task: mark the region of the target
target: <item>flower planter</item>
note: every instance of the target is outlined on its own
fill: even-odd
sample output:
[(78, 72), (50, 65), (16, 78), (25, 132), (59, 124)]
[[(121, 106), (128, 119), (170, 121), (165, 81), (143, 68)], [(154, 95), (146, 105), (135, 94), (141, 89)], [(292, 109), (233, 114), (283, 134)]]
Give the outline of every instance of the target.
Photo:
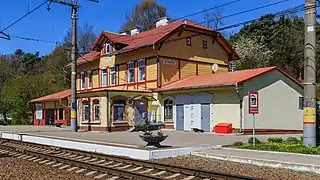
[(143, 141), (147, 142), (147, 145), (145, 146), (150, 146), (161, 147), (160, 142), (164, 141), (168, 136), (169, 135), (154, 135), (150, 134), (152, 135), (146, 134), (148, 135), (143, 134), (145, 135), (139, 135), (139, 136)]

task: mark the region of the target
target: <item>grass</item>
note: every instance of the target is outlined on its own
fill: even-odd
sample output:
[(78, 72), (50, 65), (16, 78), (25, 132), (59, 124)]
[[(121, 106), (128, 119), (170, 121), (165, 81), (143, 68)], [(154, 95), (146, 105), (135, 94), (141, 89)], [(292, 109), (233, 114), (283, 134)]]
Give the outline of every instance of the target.
[(259, 144), (258, 142), (254, 147), (252, 144), (252, 137), (250, 137), (247, 143), (238, 142), (234, 142), (232, 146), (235, 148), (246, 149), (258, 150), (271, 151), (283, 152), (298, 153), (303, 154), (320, 155), (320, 145), (319, 147), (309, 148), (305, 147), (303, 144), (302, 138), (298, 139), (294, 137), (290, 137), (285, 140), (281, 138), (269, 138), (267, 142), (263, 142), (258, 139), (256, 139), (256, 143), (258, 140)]

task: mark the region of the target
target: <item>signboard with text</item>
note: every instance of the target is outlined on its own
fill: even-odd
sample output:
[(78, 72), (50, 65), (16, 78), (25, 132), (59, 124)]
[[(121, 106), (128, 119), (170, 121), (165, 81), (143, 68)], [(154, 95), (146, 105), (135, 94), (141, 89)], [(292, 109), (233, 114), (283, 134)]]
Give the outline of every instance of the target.
[(258, 114), (259, 112), (259, 99), (258, 92), (249, 92), (249, 114)]

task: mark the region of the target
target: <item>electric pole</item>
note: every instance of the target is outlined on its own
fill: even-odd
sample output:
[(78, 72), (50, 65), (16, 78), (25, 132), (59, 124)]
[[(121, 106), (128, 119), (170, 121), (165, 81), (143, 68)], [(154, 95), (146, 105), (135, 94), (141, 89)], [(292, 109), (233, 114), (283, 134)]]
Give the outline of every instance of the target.
[[(72, 22), (72, 39), (71, 60), (71, 103), (71, 130), (72, 132), (76, 132), (78, 131), (77, 118), (77, 88), (76, 84), (77, 64), (77, 20), (79, 4), (78, 0), (50, 0), (50, 2), (53, 2), (69, 6), (72, 8), (72, 16), (71, 14)], [(88, 0), (94, 2), (98, 2), (98, 0)]]
[(78, 128), (77, 123), (77, 98), (76, 74), (77, 74), (76, 63), (77, 43), (77, 6), (72, 6), (72, 42), (71, 59), (72, 63), (71, 64), (71, 100), (72, 104), (71, 111), (71, 131), (76, 132), (77, 132)]
[(316, 62), (315, 58), (316, 54), (316, 0), (305, 0), (305, 35), (304, 58), (304, 98), (303, 121), (303, 132), (304, 140), (303, 138), (304, 146), (309, 147), (316, 147)]

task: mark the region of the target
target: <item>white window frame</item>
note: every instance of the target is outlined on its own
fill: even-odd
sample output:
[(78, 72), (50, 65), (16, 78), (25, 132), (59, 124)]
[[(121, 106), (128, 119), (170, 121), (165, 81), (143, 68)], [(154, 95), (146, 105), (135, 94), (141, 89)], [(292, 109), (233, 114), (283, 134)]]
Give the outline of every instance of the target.
[[(100, 114), (101, 114), (100, 107), (100, 100), (99, 103), (94, 103), (93, 105), (93, 109), (94, 113), (93, 111), (94, 118), (93, 116), (94, 119), (92, 120), (96, 121), (100, 121)], [(96, 107), (100, 108), (99, 109), (99, 117), (97, 120), (96, 117)]]
[[(110, 67), (110, 86), (116, 85), (116, 67), (114, 66), (112, 67)], [(113, 78), (113, 74), (114, 76), (114, 82), (112, 82)], [(114, 70), (114, 71), (111, 70), (115, 69)]]
[(80, 89), (85, 89), (85, 79), (84, 72), (81, 72), (80, 75)]
[[(88, 103), (84, 104), (83, 105), (83, 111), (82, 109), (83, 113), (82, 111), (83, 116), (82, 120), (86, 122), (89, 121), (90, 121), (90, 104)], [(86, 106), (89, 110), (89, 112), (88, 119), (85, 119), (86, 115), (85, 116), (86, 110), (85, 112)]]
[[(108, 77), (107, 73), (107, 69), (102, 69), (101, 72), (101, 85), (102, 87), (106, 87), (107, 85), (107, 81)], [(105, 75), (105, 82), (103, 82), (103, 78)]]
[[(128, 83), (130, 84), (135, 82), (135, 69), (134, 62), (130, 62), (126, 65), (128, 65)], [(130, 70), (133, 70), (133, 80), (131, 83), (130, 78)], [(132, 65), (132, 67), (129, 66)]]
[(105, 45), (105, 52), (106, 54), (110, 54), (112, 51), (112, 49), (110, 48), (112, 48), (109, 41), (107, 41)]
[[(146, 60), (144, 59), (140, 59), (138, 62), (138, 82), (142, 82), (146, 81), (146, 77), (145, 79), (146, 75)], [(140, 80), (141, 75), (140, 74), (142, 73), (140, 69), (141, 68), (143, 67), (144, 68), (144, 72), (143, 70), (144, 76), (143, 77), (145, 78), (141, 79)], [(144, 63), (141, 63), (142, 62)]]
[(87, 71), (87, 76), (88, 74), (87, 78), (88, 80), (87, 85), (88, 89), (91, 88), (92, 88), (93, 84), (92, 71)]

